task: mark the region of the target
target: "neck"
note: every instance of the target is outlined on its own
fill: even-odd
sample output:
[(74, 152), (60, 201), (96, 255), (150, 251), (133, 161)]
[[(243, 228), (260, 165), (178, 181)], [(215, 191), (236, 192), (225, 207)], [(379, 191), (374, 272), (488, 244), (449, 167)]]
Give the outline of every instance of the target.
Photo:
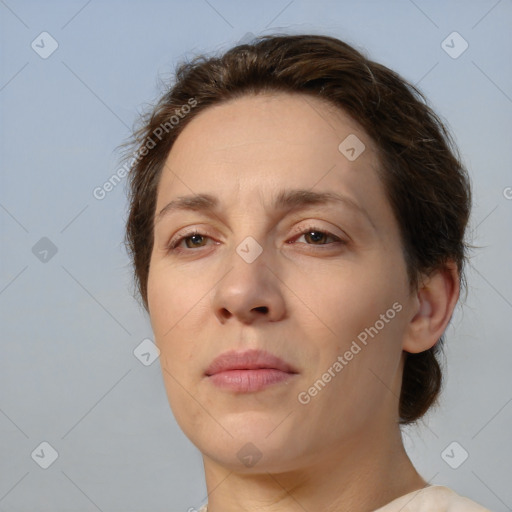
[(333, 512), (349, 510), (365, 512), (374, 510), (405, 494), (421, 488), (427, 485), (414, 468), (404, 449), (399, 428), (395, 423), (392, 431), (383, 431), (378, 428), (343, 443), (335, 449), (329, 447), (297, 468), (274, 473), (268, 468), (260, 468), (259, 473), (240, 473), (226, 469), (208, 457), (203, 456), (208, 494), (208, 512), (235, 512), (255, 510), (263, 512), (318, 510)]

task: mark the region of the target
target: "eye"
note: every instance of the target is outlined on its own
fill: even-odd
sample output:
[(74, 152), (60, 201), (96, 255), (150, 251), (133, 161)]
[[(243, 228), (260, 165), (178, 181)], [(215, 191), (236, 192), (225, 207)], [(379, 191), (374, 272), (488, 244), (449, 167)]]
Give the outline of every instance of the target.
[[(170, 241), (167, 247), (168, 251), (180, 251), (184, 250), (204, 247), (206, 240), (211, 238), (204, 234), (203, 234), (196, 230), (192, 231), (193, 232), (186, 233), (176, 239)], [(184, 242), (185, 244), (185, 248), (179, 247)]]
[(311, 226), (298, 232), (301, 236), (290, 243), (294, 243), (298, 240), (303, 237), (307, 245), (318, 245), (322, 246), (327, 245), (333, 245), (333, 242), (327, 244), (326, 240), (330, 239), (334, 241), (334, 243), (346, 243), (342, 239), (335, 235), (324, 229), (319, 228), (315, 226)]
[[(346, 242), (337, 236), (326, 230), (315, 226), (309, 226), (298, 231), (299, 237), (294, 238), (290, 243), (295, 243), (304, 237), (306, 245), (315, 246), (330, 246), (342, 244), (346, 244)], [(196, 230), (193, 230), (180, 236), (170, 241), (167, 246), (167, 252), (188, 252), (189, 250), (200, 249), (207, 246), (207, 241), (212, 239), (209, 236)], [(329, 238), (331, 241), (329, 244)]]

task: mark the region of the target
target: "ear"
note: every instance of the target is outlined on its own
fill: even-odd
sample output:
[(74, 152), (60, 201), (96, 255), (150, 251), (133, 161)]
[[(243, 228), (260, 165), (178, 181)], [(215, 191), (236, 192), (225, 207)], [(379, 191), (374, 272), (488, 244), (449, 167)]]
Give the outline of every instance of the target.
[(414, 299), (414, 312), (404, 337), (403, 350), (412, 353), (417, 353), (425, 351), (435, 345), (444, 332), (451, 318), (460, 293), (459, 276), (456, 264), (448, 261), (444, 268), (435, 271), (424, 278), (419, 286)]

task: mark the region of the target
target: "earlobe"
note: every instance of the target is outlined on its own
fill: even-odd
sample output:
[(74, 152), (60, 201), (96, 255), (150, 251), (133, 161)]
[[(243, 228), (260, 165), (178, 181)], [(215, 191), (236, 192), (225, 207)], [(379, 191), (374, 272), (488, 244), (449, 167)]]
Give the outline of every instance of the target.
[(455, 263), (449, 263), (442, 269), (436, 270), (423, 280), (416, 294), (416, 301), (415, 312), (410, 320), (408, 328), (404, 338), (403, 350), (412, 353), (418, 353), (430, 349), (440, 338), (446, 329), (451, 318), (460, 293), (459, 276)]

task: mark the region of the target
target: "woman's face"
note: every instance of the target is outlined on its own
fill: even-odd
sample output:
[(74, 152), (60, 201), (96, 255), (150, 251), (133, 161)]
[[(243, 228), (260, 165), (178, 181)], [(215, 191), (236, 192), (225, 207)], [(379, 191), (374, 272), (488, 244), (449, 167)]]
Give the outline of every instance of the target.
[(202, 111), (180, 134), (170, 153), (158, 187), (154, 242), (148, 281), (148, 305), (169, 401), (180, 427), (206, 457), (231, 469), (281, 471), (293, 469), (350, 446), (362, 446), (396, 427), (402, 368), (402, 348), (413, 311), (398, 227), (376, 171), (378, 163), (375, 146), (360, 126), (345, 114), (310, 96), (279, 93), (243, 97)]

